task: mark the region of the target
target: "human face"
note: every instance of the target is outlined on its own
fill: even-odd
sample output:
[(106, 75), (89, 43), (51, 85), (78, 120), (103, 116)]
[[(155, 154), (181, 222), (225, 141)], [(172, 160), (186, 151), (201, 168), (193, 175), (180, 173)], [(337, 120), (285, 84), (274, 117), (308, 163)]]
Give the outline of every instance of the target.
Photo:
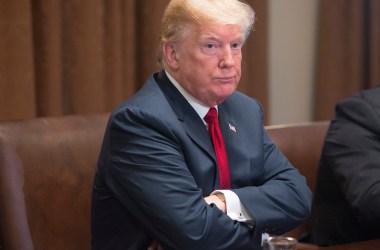
[(174, 52), (176, 59), (175, 69), (172, 73), (174, 78), (194, 97), (207, 106), (213, 106), (221, 103), (235, 91), (241, 77), (241, 65), (242, 55), (241, 50), (244, 39), (240, 28), (236, 25), (218, 25), (214, 24), (205, 26), (192, 30), (184, 40), (175, 47)]

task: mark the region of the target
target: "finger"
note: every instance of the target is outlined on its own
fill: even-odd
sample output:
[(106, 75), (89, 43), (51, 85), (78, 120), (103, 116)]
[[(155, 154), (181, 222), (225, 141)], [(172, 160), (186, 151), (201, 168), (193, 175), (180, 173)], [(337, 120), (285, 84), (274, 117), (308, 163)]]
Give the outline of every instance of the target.
[(157, 248), (157, 242), (156, 241), (152, 241), (152, 242), (149, 246), (147, 250), (156, 250)]

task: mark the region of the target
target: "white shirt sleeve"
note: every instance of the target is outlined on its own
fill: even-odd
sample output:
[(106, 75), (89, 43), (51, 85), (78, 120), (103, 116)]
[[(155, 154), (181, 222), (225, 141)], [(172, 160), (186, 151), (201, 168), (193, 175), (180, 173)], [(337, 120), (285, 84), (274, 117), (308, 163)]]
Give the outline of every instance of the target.
[(253, 227), (253, 221), (252, 216), (251, 216), (246, 208), (241, 202), (238, 196), (233, 191), (229, 190), (216, 190), (211, 193), (212, 196), (214, 194), (221, 193), (224, 195), (226, 207), (227, 215), (233, 220), (235, 220), (241, 222), (245, 222), (249, 227)]

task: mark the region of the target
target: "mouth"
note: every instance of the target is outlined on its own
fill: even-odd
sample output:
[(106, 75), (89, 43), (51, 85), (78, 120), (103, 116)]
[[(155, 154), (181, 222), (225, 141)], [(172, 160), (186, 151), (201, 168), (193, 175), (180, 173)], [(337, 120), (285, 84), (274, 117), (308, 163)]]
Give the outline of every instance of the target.
[(216, 81), (224, 83), (230, 83), (231, 81), (235, 81), (235, 77), (233, 76), (229, 76), (231, 77), (221, 77), (215, 78)]

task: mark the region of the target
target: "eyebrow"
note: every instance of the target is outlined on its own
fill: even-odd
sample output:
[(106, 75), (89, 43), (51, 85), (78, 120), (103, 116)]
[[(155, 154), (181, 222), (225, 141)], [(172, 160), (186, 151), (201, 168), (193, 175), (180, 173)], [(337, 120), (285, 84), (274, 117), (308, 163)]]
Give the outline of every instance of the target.
[[(215, 41), (220, 43), (224, 41), (223, 40), (213, 36), (207, 35), (203, 35), (205, 36), (200, 36), (200, 41), (204, 41), (209, 40)], [(235, 39), (233, 39), (230, 41), (237, 42), (242, 42), (244, 41), (244, 37), (243, 36), (239, 36)]]
[(201, 35), (200, 40), (209, 40), (220, 41), (220, 39), (215, 38), (217, 37), (206, 35), (203, 36), (202, 37)]

